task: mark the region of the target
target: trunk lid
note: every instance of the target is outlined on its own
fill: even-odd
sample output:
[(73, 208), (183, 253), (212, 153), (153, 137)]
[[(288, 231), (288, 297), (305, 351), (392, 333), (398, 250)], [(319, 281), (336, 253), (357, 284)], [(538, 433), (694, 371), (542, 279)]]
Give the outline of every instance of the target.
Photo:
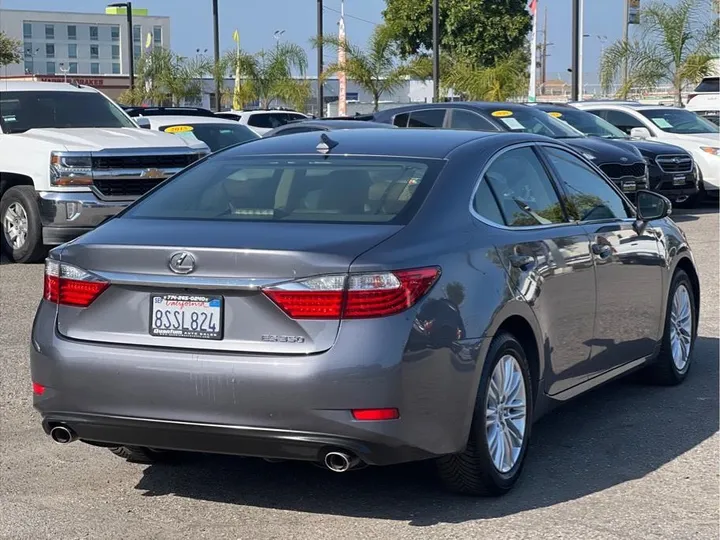
[[(61, 260), (107, 279), (111, 285), (87, 309), (60, 305), (58, 309), (58, 330), (62, 335), (78, 340), (143, 346), (277, 354), (308, 354), (322, 352), (332, 347), (339, 327), (338, 320), (293, 320), (260, 291), (261, 286), (318, 275), (347, 273), (354, 258), (396, 233), (402, 227), (397, 225), (347, 225), (312, 223), (281, 223), (120, 219), (113, 220), (66, 246), (61, 253)], [(165, 296), (219, 298), (222, 306), (221, 339), (150, 335), (155, 297)], [(194, 261), (194, 271), (183, 275), (170, 270), (170, 259), (179, 252), (189, 253)]]

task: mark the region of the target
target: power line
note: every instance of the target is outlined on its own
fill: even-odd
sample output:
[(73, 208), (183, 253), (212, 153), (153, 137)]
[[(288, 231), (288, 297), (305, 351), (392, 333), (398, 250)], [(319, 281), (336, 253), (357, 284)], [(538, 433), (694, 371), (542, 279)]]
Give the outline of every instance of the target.
[[(375, 26), (379, 26), (379, 23), (345, 13), (344, 15), (345, 17), (353, 19), (370, 24)], [(341, 15), (341, 11), (337, 9), (328, 6), (324, 6), (324, 9), (330, 11), (334, 12)]]

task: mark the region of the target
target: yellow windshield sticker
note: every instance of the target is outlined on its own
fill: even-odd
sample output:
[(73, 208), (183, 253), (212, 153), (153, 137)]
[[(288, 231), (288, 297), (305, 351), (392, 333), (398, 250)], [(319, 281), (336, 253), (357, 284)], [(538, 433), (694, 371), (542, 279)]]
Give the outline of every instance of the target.
[(168, 133), (182, 133), (194, 131), (192, 126), (184, 125), (178, 125), (176, 126), (171, 126), (165, 129), (164, 131)]
[(501, 118), (508, 117), (512, 116), (514, 114), (510, 111), (506, 110), (498, 110), (498, 111), (491, 112), (492, 116)]
[(553, 111), (548, 113), (551, 117), (558, 118), (562, 117), (562, 113)]

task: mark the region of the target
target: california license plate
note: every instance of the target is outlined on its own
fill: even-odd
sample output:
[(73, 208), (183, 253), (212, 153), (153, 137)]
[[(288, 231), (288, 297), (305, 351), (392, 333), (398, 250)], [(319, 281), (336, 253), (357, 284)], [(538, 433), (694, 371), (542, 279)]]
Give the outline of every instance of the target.
[(149, 332), (153, 336), (203, 339), (210, 340), (221, 340), (223, 323), (223, 297), (215, 296), (181, 295), (151, 295), (150, 327)]
[(628, 192), (635, 192), (637, 188), (636, 182), (634, 181), (626, 181), (628, 182), (623, 182), (622, 187), (623, 191)]
[(674, 176), (673, 179), (673, 185), (677, 186), (682, 185), (684, 185), (686, 181), (686, 176), (684, 175), (680, 175), (678, 176)]

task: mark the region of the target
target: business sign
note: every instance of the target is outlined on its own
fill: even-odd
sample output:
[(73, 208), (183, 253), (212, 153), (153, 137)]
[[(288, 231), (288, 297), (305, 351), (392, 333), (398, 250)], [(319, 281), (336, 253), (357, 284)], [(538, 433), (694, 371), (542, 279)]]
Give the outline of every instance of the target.
[(628, 24), (640, 24), (640, 0), (627, 0), (627, 4), (628, 12), (627, 16)]
[(97, 78), (83, 78), (73, 77), (69, 76), (66, 78), (62, 76), (38, 76), (37, 79), (42, 82), (52, 82), (56, 83), (69, 82), (75, 82), (81, 85), (95, 87), (100, 87), (104, 86), (104, 80)]

